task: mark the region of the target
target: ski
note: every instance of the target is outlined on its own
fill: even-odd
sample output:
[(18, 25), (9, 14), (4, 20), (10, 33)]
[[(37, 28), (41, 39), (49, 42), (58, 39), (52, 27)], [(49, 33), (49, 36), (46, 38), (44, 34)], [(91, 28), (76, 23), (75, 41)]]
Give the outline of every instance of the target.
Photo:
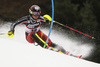
[(66, 51), (66, 55), (73, 56), (73, 57), (80, 58), (81, 60), (82, 56), (83, 55), (77, 56), (72, 54), (68, 51)]

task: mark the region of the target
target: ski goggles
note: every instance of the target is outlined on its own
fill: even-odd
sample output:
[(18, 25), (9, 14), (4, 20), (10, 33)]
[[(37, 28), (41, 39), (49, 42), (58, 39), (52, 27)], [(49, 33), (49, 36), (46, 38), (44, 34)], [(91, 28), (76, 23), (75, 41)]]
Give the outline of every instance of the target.
[(34, 12), (29, 9), (30, 14), (34, 15), (35, 17), (36, 15), (40, 16), (40, 12)]
[(32, 16), (33, 15), (36, 16), (36, 15), (40, 16), (40, 12), (33, 12)]

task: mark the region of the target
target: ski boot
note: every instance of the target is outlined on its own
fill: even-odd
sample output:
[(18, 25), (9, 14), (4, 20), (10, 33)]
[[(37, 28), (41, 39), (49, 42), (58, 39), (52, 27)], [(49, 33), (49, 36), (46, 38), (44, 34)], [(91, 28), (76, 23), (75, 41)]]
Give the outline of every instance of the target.
[(80, 56), (76, 56), (76, 58), (80, 58), (81, 60), (82, 56), (81, 54)]

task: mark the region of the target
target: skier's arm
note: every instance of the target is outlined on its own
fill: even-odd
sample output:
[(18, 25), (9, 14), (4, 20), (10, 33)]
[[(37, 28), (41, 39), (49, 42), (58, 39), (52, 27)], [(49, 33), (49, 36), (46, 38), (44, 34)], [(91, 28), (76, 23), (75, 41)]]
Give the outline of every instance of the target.
[(24, 16), (26, 17), (23, 17), (19, 19), (13, 23), (12, 24), (10, 28), (10, 31), (8, 31), (8, 36), (14, 35), (14, 31), (15, 27), (16, 26), (20, 24), (25, 24), (27, 22), (24, 22), (28, 20), (28, 16)]
[(13, 23), (12, 24), (10, 28), (10, 30), (14, 30), (17, 25), (21, 24), (25, 24), (27, 22), (24, 22), (28, 20), (28, 16), (24, 16), (26, 17), (23, 17), (19, 19)]

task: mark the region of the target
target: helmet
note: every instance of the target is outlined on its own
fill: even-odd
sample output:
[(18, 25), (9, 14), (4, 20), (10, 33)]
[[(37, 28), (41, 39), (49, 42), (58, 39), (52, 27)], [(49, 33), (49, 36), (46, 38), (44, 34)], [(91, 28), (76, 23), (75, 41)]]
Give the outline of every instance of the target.
[(36, 16), (36, 15), (40, 16), (41, 12), (41, 8), (37, 5), (32, 5), (29, 10), (30, 15), (32, 15)]

